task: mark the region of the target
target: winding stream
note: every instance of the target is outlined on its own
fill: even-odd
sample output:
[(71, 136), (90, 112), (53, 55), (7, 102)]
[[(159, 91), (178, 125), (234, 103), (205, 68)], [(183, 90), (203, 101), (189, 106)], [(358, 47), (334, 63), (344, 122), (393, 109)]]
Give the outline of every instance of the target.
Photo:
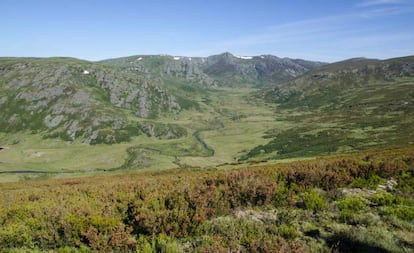
[(195, 131), (193, 135), (200, 144), (202, 144), (203, 148), (208, 151), (211, 152), (211, 156), (214, 156), (215, 152), (215, 150), (209, 147), (205, 142), (199, 135), (199, 131), (197, 131), (199, 130)]

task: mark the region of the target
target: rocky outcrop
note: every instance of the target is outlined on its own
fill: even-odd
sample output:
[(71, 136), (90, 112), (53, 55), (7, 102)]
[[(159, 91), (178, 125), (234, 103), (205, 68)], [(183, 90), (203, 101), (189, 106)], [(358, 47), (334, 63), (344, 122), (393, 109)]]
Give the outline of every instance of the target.
[(134, 73), (128, 73), (93, 63), (74, 59), (62, 59), (58, 58), (44, 59), (21, 59), (6, 58), (0, 60), (0, 109), (2, 113), (0, 117), (0, 131), (16, 131), (29, 129), (44, 132), (45, 137), (58, 137), (68, 140), (73, 140), (78, 137), (83, 139), (87, 143), (111, 143), (123, 141), (142, 132), (127, 118), (124, 109), (141, 118), (154, 118), (163, 113), (178, 113), (181, 108), (175, 97), (164, 88), (161, 79), (149, 79)]
[(174, 124), (163, 124), (147, 121), (143, 122), (138, 122), (138, 126), (143, 133), (150, 137), (156, 137), (160, 139), (174, 139), (181, 138), (187, 136), (187, 132), (185, 128), (179, 126)]

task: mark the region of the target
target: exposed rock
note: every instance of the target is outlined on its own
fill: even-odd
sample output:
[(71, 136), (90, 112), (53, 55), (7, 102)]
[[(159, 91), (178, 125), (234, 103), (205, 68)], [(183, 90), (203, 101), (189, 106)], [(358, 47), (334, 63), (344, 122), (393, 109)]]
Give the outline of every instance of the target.
[(91, 96), (88, 92), (80, 90), (73, 95), (71, 99), (71, 104), (76, 106), (77, 105), (91, 104), (91, 103), (95, 102), (92, 98), (91, 100)]
[(262, 222), (269, 222), (269, 221), (273, 222), (278, 220), (277, 211), (277, 210), (262, 211), (248, 210), (235, 210), (233, 214), (236, 218), (240, 219), (244, 219), (253, 221)]
[(139, 127), (142, 131), (144, 133), (148, 136), (151, 137), (156, 137), (162, 139), (172, 139), (181, 138), (187, 136), (187, 130), (177, 125), (169, 124), (163, 124), (152, 122), (139, 122)]
[(7, 102), (7, 99), (9, 98), (5, 97), (1, 97), (0, 100), (0, 106), (6, 102)]
[(58, 115), (54, 117), (50, 116), (52, 115), (47, 115), (45, 119), (44, 120), (45, 125), (49, 128), (53, 128), (57, 126), (61, 123), (64, 118), (64, 116), (62, 115)]
[(378, 190), (391, 191), (395, 190), (394, 189), (398, 184), (398, 182), (394, 179), (392, 178), (388, 180), (387, 181), (385, 184), (381, 184), (377, 186)]
[(346, 196), (351, 195), (360, 195), (365, 196), (369, 195), (373, 195), (377, 192), (374, 190), (370, 190), (358, 188), (345, 188), (341, 190), (341, 193)]
[[(82, 129), (79, 126), (79, 121), (77, 120), (75, 120), (70, 123), (70, 124), (67, 128), (67, 133), (72, 140), (74, 140), (76, 136), (76, 133)], [(91, 131), (86, 131), (89, 132)]]

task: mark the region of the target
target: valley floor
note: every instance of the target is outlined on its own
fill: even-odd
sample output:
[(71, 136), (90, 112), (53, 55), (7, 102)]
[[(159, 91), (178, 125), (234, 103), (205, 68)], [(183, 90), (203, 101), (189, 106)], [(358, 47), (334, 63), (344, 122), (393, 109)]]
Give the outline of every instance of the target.
[(161, 139), (142, 135), (133, 138), (131, 142), (109, 145), (101, 144), (90, 146), (84, 144), (80, 141), (66, 142), (59, 139), (44, 139), (40, 134), (24, 133), (0, 133), (0, 145), (9, 147), (0, 152), (0, 182), (6, 182), (41, 178), (74, 177), (107, 173), (111, 171), (153, 169), (168, 169), (180, 167), (196, 167), (205, 168), (212, 167), (222, 164), (236, 162), (238, 158), (256, 146), (268, 142), (262, 137), (266, 131), (274, 128), (285, 129), (294, 124), (277, 117), (273, 108), (262, 103), (247, 99), (254, 90), (247, 88), (219, 88), (199, 98), (202, 109), (184, 111), (178, 115), (162, 117), (158, 122), (164, 124), (175, 124), (185, 127), (188, 133), (186, 137), (178, 139)]
[[(0, 151), (0, 182), (9, 182), (51, 178), (67, 178), (142, 170), (161, 170), (175, 168), (213, 168), (243, 162), (250, 162), (292, 159), (299, 160), (330, 154), (339, 154), (381, 147), (413, 147), (413, 134), (412, 127), (414, 123), (413, 111), (404, 107), (386, 107), (383, 100), (388, 98), (375, 94), (391, 94), (382, 90), (372, 91), (373, 95), (369, 97), (370, 103), (368, 107), (361, 106), (350, 111), (347, 104), (355, 104), (354, 100), (347, 98), (340, 104), (336, 104), (333, 108), (311, 109), (281, 106), (273, 103), (268, 104), (252, 95), (258, 90), (251, 88), (228, 88), (205, 89), (199, 92), (193, 92), (195, 101), (199, 104), (198, 108), (188, 109), (174, 115), (165, 115), (152, 121), (159, 124), (173, 124), (181, 127), (187, 131), (187, 136), (175, 139), (166, 139), (141, 135), (132, 138), (130, 142), (108, 145), (104, 144), (86, 145), (80, 140), (68, 142), (55, 138), (44, 138), (41, 133), (0, 133), (0, 147), (6, 147)], [(401, 85), (401, 92), (405, 91), (413, 84), (402, 81), (394, 85)], [(131, 120), (138, 124), (141, 120), (131, 115)], [(358, 102), (363, 102), (362, 98), (356, 98)]]

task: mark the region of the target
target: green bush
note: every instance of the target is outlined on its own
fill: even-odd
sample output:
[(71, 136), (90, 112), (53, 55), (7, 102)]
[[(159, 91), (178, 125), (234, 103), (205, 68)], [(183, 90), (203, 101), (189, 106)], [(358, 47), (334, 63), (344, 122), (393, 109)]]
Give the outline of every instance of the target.
[(355, 180), (353, 184), (353, 186), (357, 188), (375, 189), (379, 186), (378, 185), (385, 182), (385, 179), (382, 178), (377, 175), (373, 175), (367, 178), (359, 177), (358, 176)]
[(300, 236), (300, 234), (297, 229), (293, 226), (286, 225), (282, 225), (278, 227), (278, 235), (288, 240), (292, 240)]
[(366, 207), (366, 203), (360, 198), (356, 196), (348, 196), (338, 202), (337, 205), (339, 207), (340, 211), (340, 217), (342, 221), (349, 223), (358, 223), (356, 222), (356, 218), (357, 214), (364, 210)]
[(326, 208), (326, 204), (324, 199), (320, 194), (318, 191), (314, 190), (315, 191), (311, 191), (303, 193), (301, 197), (303, 201), (304, 207), (309, 210), (311, 210), (315, 212), (322, 210)]
[(1, 247), (6, 248), (12, 249), (13, 248), (19, 248), (23, 247), (34, 248), (34, 241), (32, 236), (30, 233), (30, 228), (24, 224), (16, 223), (15, 224), (11, 224), (7, 226), (3, 226), (1, 230), (0, 231), (0, 243)]
[(359, 197), (355, 196), (348, 196), (338, 202), (338, 206), (342, 212), (342, 210), (347, 210), (356, 212), (360, 211), (366, 207), (366, 203)]
[(412, 195), (414, 194), (414, 169), (410, 170), (412, 171), (408, 171), (401, 173), (398, 178), (398, 183), (397, 188), (402, 191), (406, 192)]
[(160, 235), (147, 239), (146, 237), (142, 236), (139, 237), (137, 242), (136, 251), (138, 253), (150, 253), (154, 252), (163, 253), (177, 253), (182, 252), (182, 250), (179, 243), (174, 239), (164, 234), (160, 234)]
[(393, 195), (389, 193), (385, 192), (379, 192), (372, 196), (370, 200), (374, 203), (379, 206), (389, 206), (394, 204), (398, 204), (400, 201), (400, 199)]
[(414, 208), (413, 206), (403, 205), (397, 205), (389, 207), (386, 208), (384, 213), (387, 215), (397, 217), (400, 219), (410, 222), (414, 222)]
[(64, 246), (66, 247), (62, 247), (57, 250), (58, 253), (89, 253), (91, 250), (85, 246), (77, 247), (72, 247)]

